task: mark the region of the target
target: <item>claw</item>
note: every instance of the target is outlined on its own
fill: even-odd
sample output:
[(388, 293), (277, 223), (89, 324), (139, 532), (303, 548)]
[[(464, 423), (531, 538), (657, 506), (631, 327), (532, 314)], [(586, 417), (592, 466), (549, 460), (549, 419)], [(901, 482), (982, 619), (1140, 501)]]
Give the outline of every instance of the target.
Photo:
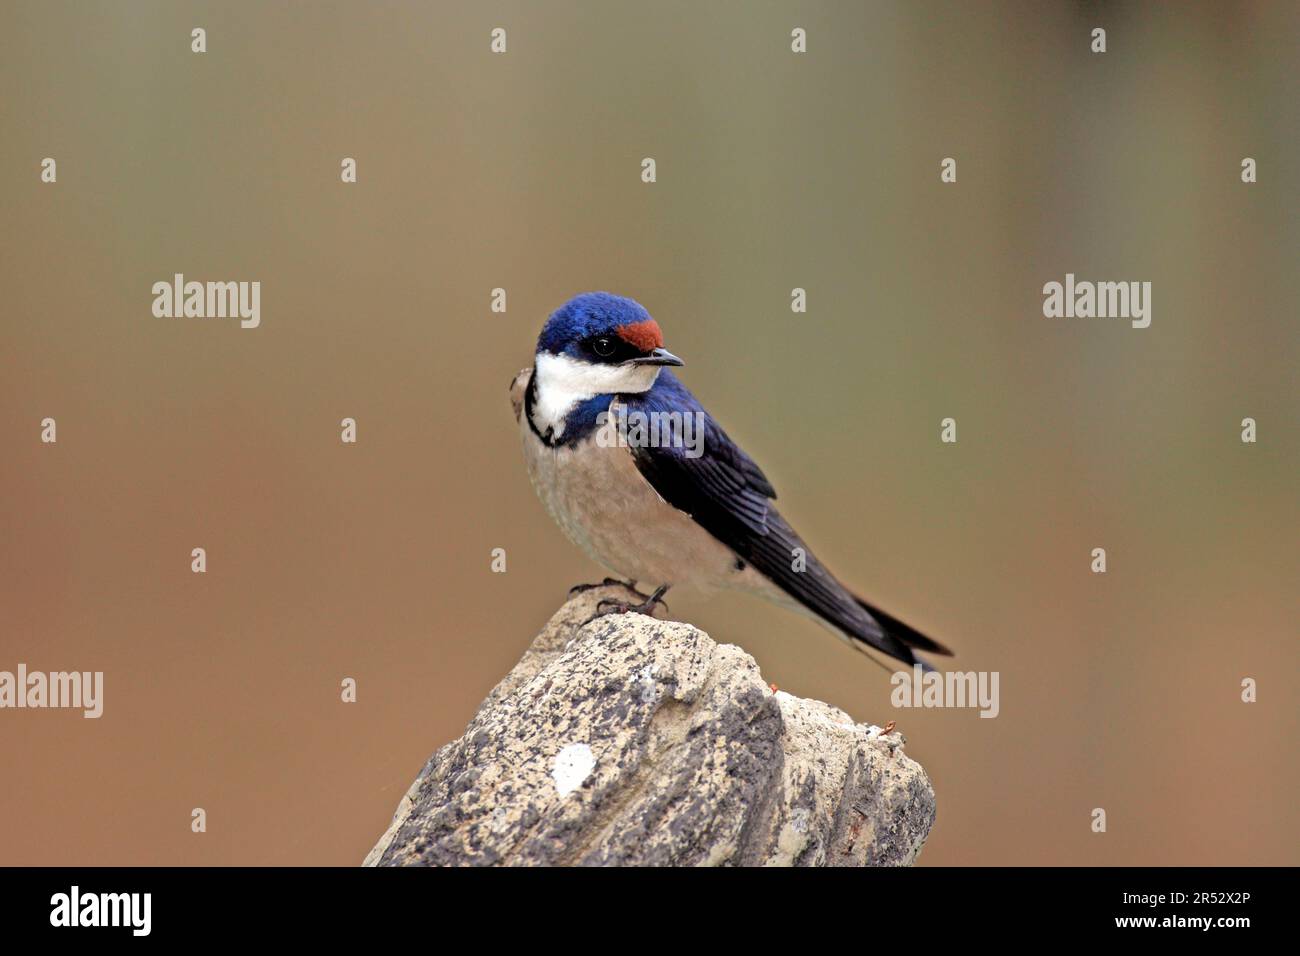
[(602, 599), (597, 605), (597, 612), (589, 621), (609, 614), (634, 612), (652, 616), (656, 605), (662, 605), (666, 611), (669, 606), (661, 599), (671, 585), (665, 584), (658, 587), (650, 596), (643, 596), (645, 600), (638, 604), (630, 604), (626, 602), (609, 599)]

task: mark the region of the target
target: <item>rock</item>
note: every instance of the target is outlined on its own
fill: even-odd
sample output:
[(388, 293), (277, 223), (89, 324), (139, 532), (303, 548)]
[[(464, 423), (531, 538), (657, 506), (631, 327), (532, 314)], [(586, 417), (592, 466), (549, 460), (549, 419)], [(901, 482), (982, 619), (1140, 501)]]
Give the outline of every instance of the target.
[(513, 670), (490, 693), (461, 737), (434, 753), (402, 800), (390, 827), (365, 859), (365, 865), (909, 865), (916, 859), (935, 818), (935, 794), (923, 768), (904, 754), (902, 735), (855, 723), (836, 707), (770, 690), (753, 659), (734, 645), (719, 644), (691, 625), (631, 613), (590, 619), (600, 598), (628, 598), (626, 588), (608, 585), (576, 594), (554, 615)]

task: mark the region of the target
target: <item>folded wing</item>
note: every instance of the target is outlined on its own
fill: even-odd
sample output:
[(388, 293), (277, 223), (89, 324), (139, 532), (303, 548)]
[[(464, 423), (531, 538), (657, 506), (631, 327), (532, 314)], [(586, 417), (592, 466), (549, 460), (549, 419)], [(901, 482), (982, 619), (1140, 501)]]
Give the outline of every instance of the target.
[(851, 638), (909, 664), (918, 662), (909, 646), (942, 654), (950, 653), (945, 648), (906, 625), (859, 600), (833, 577), (771, 504), (777, 495), (762, 471), (707, 413), (681, 383), (666, 370), (650, 393), (624, 397), (630, 410), (699, 413), (703, 424), (703, 441), (699, 457), (691, 457), (685, 447), (633, 447), (633, 457), (640, 472), (666, 502), (687, 514), (744, 561), (758, 570), (797, 602)]

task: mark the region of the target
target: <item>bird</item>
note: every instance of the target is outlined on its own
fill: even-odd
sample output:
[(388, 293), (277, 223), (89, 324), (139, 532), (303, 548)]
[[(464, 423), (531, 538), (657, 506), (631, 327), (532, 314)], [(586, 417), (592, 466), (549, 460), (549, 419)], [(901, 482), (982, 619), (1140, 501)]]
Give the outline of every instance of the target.
[[(529, 478), (541, 502), (566, 536), (602, 566), (645, 601), (600, 601), (598, 614), (633, 611), (650, 614), (671, 587), (681, 584), (708, 592), (726, 588), (747, 592), (808, 615), (869, 656), (875, 650), (908, 665), (934, 669), (917, 651), (948, 656), (950, 649), (851, 592), (824, 566), (774, 506), (776, 491), (757, 464), (730, 437), (673, 372), (685, 362), (665, 348), (661, 328), (640, 302), (607, 292), (589, 292), (575, 296), (550, 315), (539, 334), (533, 363), (511, 381), (510, 392)], [(655, 588), (649, 596), (637, 589), (641, 584)]]

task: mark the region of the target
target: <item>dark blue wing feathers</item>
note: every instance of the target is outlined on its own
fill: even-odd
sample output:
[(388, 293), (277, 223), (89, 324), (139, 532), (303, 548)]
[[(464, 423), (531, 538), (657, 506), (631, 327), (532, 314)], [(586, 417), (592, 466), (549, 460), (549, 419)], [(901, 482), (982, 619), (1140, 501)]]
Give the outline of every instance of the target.
[[(795, 600), (846, 634), (909, 664), (917, 661), (907, 645), (947, 654), (946, 649), (893, 618), (876, 612), (836, 581), (770, 503), (777, 495), (763, 472), (707, 413), (691, 393), (666, 369), (647, 394), (621, 396), (629, 411), (699, 413), (705, 422), (702, 455), (693, 458), (681, 447), (635, 447), (632, 454), (641, 474), (667, 503), (686, 513), (745, 562), (751, 564)], [(801, 549), (806, 566), (796, 571), (796, 549)]]

